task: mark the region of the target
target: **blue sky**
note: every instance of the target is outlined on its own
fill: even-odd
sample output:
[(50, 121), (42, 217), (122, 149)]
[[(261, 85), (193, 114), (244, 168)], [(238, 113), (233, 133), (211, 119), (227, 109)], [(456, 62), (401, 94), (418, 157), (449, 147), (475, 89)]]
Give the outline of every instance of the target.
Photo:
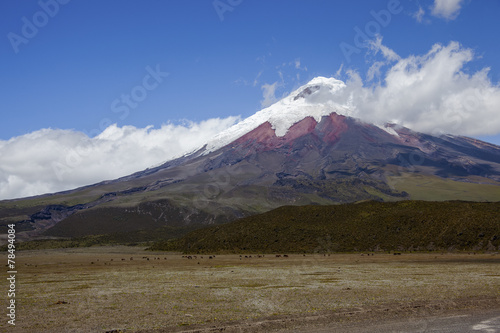
[[(12, 140), (47, 140), (48, 146), (59, 139), (77, 145), (99, 135), (109, 138), (122, 138), (131, 133), (140, 132), (145, 141), (156, 130), (167, 129), (177, 138), (176, 129), (186, 134), (185, 138), (199, 144), (189, 133), (202, 140), (242, 118), (247, 117), (318, 75), (346, 80), (356, 73), (365, 85), (386, 86), (385, 75), (399, 60), (428, 54), (435, 43), (445, 47), (456, 41), (460, 47), (449, 52), (473, 54), (457, 67), (461, 74), (472, 76), (482, 70), (486, 77), (481, 80), (495, 91), (477, 98), (499, 97), (496, 89), (500, 80), (500, 46), (495, 37), (500, 28), (500, 1), (440, 0), (433, 1), (401, 0), (340, 1), (320, 0), (206, 0), (149, 1), (127, 0), (57, 0), (21, 1), (7, 0), (0, 3), (0, 24), (1, 84), (0, 164), (21, 163), (23, 155), (16, 155), (16, 160), (7, 160), (7, 153), (13, 151)], [(20, 190), (28, 187), (29, 177), (13, 174), (16, 167), (0, 169), (0, 183), (15, 187), (0, 194), (0, 198), (56, 190), (95, 181), (99, 171), (85, 179), (72, 179), (69, 169), (53, 178), (58, 185), (39, 186), (32, 190)], [(479, 125), (472, 129), (463, 129), (465, 133), (500, 145), (500, 127), (490, 127), (482, 133)], [(381, 40), (378, 47), (356, 47), (356, 31), (362, 31), (368, 37), (365, 41)], [(190, 148), (176, 141), (171, 153), (159, 161)], [(69, 163), (67, 157), (62, 163), (76, 172), (80, 170), (77, 162)], [(66, 154), (73, 149), (70, 144), (52, 149)], [(480, 116), (498, 120), (497, 114), (491, 112)], [(346, 47), (357, 48), (356, 52), (346, 56)], [(40, 166), (48, 160), (26, 161)], [(477, 115), (472, 113), (459, 121), (465, 122)], [(392, 60), (385, 49), (397, 54)], [(127, 95), (136, 97), (127, 103), (125, 99)], [(80, 159), (86, 159), (88, 155), (78, 152)], [(369, 78), (370, 69), (375, 78)], [(145, 159), (146, 164), (156, 160)]]

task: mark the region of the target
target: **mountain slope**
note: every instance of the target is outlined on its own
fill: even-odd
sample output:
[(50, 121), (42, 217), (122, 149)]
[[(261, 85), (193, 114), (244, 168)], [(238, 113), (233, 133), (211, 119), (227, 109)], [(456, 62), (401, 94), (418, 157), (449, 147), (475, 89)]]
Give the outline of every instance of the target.
[(344, 85), (335, 79), (316, 78), (276, 104), (259, 112), (217, 136), (196, 152), (129, 176), (57, 194), (0, 202), (0, 227), (16, 221), (20, 240), (41, 237), (72, 237), (115, 232), (132, 233), (137, 230), (155, 230), (165, 227), (186, 228), (226, 222), (286, 205), (329, 204), (368, 200), (391, 201), (415, 198), (431, 200), (463, 199), (485, 201), (500, 201), (500, 147), (473, 139), (448, 135), (437, 137), (412, 131), (402, 126), (369, 124), (348, 116), (348, 107), (335, 103), (335, 95)]

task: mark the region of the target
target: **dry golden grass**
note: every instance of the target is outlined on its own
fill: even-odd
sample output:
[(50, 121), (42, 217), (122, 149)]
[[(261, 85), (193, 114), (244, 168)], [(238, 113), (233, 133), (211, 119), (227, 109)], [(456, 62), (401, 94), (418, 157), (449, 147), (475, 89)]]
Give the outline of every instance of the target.
[[(190, 259), (182, 258), (181, 254), (152, 253), (129, 247), (92, 247), (94, 248), (18, 252), (17, 297), (17, 318), (14, 332), (104, 332), (115, 328), (131, 332), (139, 330), (169, 327), (173, 329), (189, 329), (188, 325), (216, 325), (240, 321), (251, 321), (275, 316), (312, 314), (327, 311), (338, 311), (348, 308), (367, 308), (384, 304), (408, 304), (414, 302), (442, 302), (488, 298), (500, 299), (500, 255), (484, 254), (404, 254), (400, 256), (381, 254), (370, 256), (358, 254), (306, 255), (291, 255), (287, 258), (270, 255), (248, 258), (237, 255), (218, 255), (212, 259), (205, 255)], [(2, 331), (9, 326), (5, 318), (0, 324)]]

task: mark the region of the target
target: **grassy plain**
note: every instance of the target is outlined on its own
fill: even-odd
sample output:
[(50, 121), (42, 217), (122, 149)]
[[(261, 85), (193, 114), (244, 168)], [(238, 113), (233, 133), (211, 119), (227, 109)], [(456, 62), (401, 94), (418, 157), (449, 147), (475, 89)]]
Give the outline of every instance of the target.
[(17, 259), (16, 327), (12, 330), (5, 319), (0, 322), (0, 331), (25, 332), (105, 332), (114, 330), (129, 332), (207, 332), (217, 328), (226, 328), (225, 332), (269, 332), (279, 329), (300, 326), (302, 322), (314, 322), (321, 317), (333, 320), (349, 320), (357, 313), (377, 313), (407, 316), (420, 312), (471, 307), (500, 306), (500, 254), (442, 253), (365, 254), (290, 254), (286, 257), (273, 255), (244, 254), (218, 255), (209, 260), (209, 255), (199, 255), (191, 259), (183, 258), (181, 254), (152, 252), (136, 247), (115, 246), (33, 251), (19, 251)]
[(395, 176), (389, 177), (388, 183), (397, 190), (409, 193), (410, 199), (415, 200), (440, 201), (451, 200), (455, 200), (492, 202), (496, 202), (500, 200), (500, 192), (499, 183), (489, 179), (478, 177), (469, 177), (472, 182), (458, 181), (443, 178), (436, 176), (407, 173), (403, 173), (399, 176)]

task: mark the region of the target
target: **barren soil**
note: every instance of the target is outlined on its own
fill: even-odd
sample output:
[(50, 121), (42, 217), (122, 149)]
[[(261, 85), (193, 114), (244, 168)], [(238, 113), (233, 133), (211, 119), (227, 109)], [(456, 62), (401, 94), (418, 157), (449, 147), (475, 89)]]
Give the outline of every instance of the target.
[(467, 310), (500, 309), (500, 254), (432, 253), (374, 254), (291, 255), (277, 257), (273, 255), (217, 255), (211, 259), (206, 255), (189, 259), (180, 254), (147, 252), (140, 248), (116, 246), (58, 250), (27, 251), (17, 252), (16, 328), (7, 324), (6, 315), (0, 323), (0, 330), (16, 332), (105, 332), (114, 330), (128, 332), (252, 332), (291, 331), (295, 329), (318, 327), (332, 323), (348, 323), (366, 320), (376, 321), (388, 318), (418, 318), (442, 313)]

